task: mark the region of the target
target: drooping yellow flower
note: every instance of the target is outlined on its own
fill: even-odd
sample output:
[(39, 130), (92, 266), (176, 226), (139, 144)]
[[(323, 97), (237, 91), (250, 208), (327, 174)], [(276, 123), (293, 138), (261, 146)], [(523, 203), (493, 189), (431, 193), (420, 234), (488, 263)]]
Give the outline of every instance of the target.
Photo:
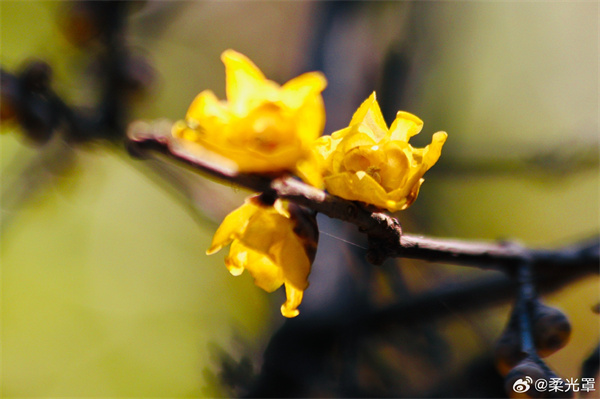
[(407, 141), (422, 130), (423, 123), (417, 116), (399, 110), (389, 130), (384, 120), (374, 93), (356, 110), (348, 127), (318, 139), (315, 145), (315, 151), (320, 158), (324, 172), (324, 181), (326, 189), (332, 194), (346, 199), (360, 201), (386, 209), (392, 212), (405, 209), (412, 204), (417, 197), (424, 173), (436, 163), (440, 156), (442, 147), (447, 138), (447, 132), (438, 132), (433, 135), (432, 142), (424, 148), (414, 148)]
[(209, 255), (215, 253), (225, 246), (231, 243), (229, 255), (225, 259), (226, 266), (233, 276), (240, 275), (246, 268), (252, 275), (256, 285), (268, 292), (272, 292), (285, 284), (287, 300), (281, 307), (281, 313), (286, 317), (294, 317), (299, 314), (298, 307), (302, 300), (304, 290), (308, 287), (308, 277), (315, 254), (318, 231), (315, 221), (302, 212), (298, 206), (277, 200), (273, 206), (262, 205), (256, 196), (246, 199), (245, 204), (227, 215), (213, 237), (211, 247), (206, 251)]
[(261, 71), (245, 56), (232, 50), (227, 50), (220, 56), (225, 65), (227, 101), (219, 101), (212, 91), (206, 90), (200, 93), (191, 104), (184, 120), (176, 123), (173, 128), (173, 135), (186, 143), (194, 143), (232, 160), (240, 172), (269, 172), (292, 171), (313, 185), (321, 186), (320, 175), (309, 146), (322, 134), (325, 120), (325, 112), (321, 94), (327, 83), (322, 73), (311, 72), (300, 75), (281, 86), (265, 77)]

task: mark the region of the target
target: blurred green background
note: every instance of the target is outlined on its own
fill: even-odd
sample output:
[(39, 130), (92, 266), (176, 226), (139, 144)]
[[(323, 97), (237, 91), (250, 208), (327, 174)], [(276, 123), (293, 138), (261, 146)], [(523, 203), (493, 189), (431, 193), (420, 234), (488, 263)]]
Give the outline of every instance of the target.
[[(599, 233), (598, 118), (598, 4), (594, 2), (376, 2), (354, 6), (346, 19), (332, 21), (328, 37), (320, 37), (324, 2), (164, 2), (150, 1), (136, 5), (129, 19), (128, 41), (150, 59), (159, 76), (149, 93), (131, 109), (131, 119), (182, 118), (195, 95), (207, 87), (224, 98), (224, 70), (218, 56), (229, 47), (248, 55), (270, 78), (281, 83), (310, 68), (321, 66), (331, 83), (325, 94), (329, 132), (343, 127), (363, 99), (377, 86), (389, 48), (408, 48), (413, 59), (402, 107), (425, 120), (425, 130), (414, 141), (421, 146), (438, 130), (448, 131), (449, 139), (438, 165), (429, 174), (416, 204), (399, 215), (406, 232), (479, 239), (515, 238), (530, 246), (555, 247)], [(39, 175), (49, 177), (47, 184), (9, 212), (1, 237), (1, 397), (207, 397), (229, 395), (214, 378), (216, 346), (238, 357), (249, 353), (257, 363), (270, 335), (283, 321), (278, 311), (283, 294), (268, 295), (253, 286), (251, 276), (231, 277), (222, 263), (223, 253), (209, 258), (204, 253), (217, 226), (214, 220), (197, 221), (134, 160), (107, 145), (95, 144), (67, 150), (74, 162), (57, 173), (40, 166)], [(67, 42), (60, 30), (63, 2), (1, 1), (0, 6), (1, 67), (14, 71), (31, 56), (46, 60), (55, 70), (54, 89), (74, 104), (91, 104), (94, 99), (85, 80), (86, 55)], [(597, 277), (571, 285), (547, 300), (565, 310), (574, 325), (571, 344), (551, 357), (548, 363), (565, 378), (578, 376), (580, 362), (598, 343), (598, 319), (589, 309), (599, 301)], [(465, 337), (485, 336), (488, 342), (499, 335), (509, 307), (494, 312), (455, 317), (448, 334), (454, 338), (457, 362), (481, 348)], [(0, 138), (2, 191), (18, 183), (19, 169), (39, 155), (40, 150), (27, 144), (16, 126), (4, 124)], [(412, 273), (413, 284), (440, 276), (433, 265)], [(221, 192), (233, 204), (245, 195), (226, 187)], [(322, 43), (324, 56), (315, 63), (315, 43)], [(459, 268), (448, 268), (448, 274), (470, 273)], [(211, 197), (198, 200), (211, 208)]]

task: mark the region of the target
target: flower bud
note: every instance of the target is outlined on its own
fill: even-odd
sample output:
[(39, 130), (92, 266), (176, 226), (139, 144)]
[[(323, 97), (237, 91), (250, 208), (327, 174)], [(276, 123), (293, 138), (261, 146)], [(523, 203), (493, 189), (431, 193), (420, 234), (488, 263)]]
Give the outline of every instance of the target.
[(543, 397), (545, 392), (538, 391), (535, 387), (536, 382), (541, 379), (547, 379), (547, 374), (540, 364), (530, 358), (526, 358), (520, 362), (506, 375), (505, 382), (505, 390), (510, 398), (536, 398)]
[(566, 315), (558, 309), (545, 305), (538, 301), (533, 304), (532, 315), (532, 328), (534, 343), (540, 357), (546, 357), (554, 353), (565, 346), (569, 340), (571, 332), (571, 325)]

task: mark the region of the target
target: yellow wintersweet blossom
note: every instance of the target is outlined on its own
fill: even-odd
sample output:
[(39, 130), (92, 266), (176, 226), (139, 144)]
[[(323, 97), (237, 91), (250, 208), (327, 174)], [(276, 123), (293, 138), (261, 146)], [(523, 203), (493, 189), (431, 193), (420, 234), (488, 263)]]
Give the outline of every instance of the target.
[(265, 77), (261, 71), (245, 56), (233, 50), (227, 50), (220, 56), (225, 66), (227, 101), (219, 101), (212, 91), (206, 90), (200, 93), (190, 105), (184, 121), (178, 121), (171, 132), (191, 149), (198, 145), (233, 161), (240, 172), (269, 172), (292, 171), (307, 182), (317, 186), (323, 185), (318, 170), (317, 161), (310, 150), (310, 145), (322, 134), (325, 120), (325, 112), (321, 93), (326, 86), (326, 78), (320, 72), (311, 72), (300, 75), (281, 86)]
[(422, 130), (423, 123), (417, 116), (399, 110), (389, 130), (384, 120), (374, 92), (356, 111), (348, 127), (316, 140), (315, 150), (322, 162), (325, 187), (332, 194), (350, 200), (360, 201), (386, 209), (392, 212), (405, 209), (416, 200), (422, 182), (424, 173), (436, 163), (440, 156), (442, 147), (447, 138), (447, 132), (438, 132), (433, 135), (432, 142), (424, 148), (414, 148), (407, 141)]
[(232, 275), (239, 276), (246, 268), (253, 277), (256, 285), (268, 292), (273, 292), (284, 284), (287, 298), (286, 302), (281, 307), (281, 313), (286, 317), (294, 317), (299, 314), (298, 307), (302, 300), (304, 290), (308, 287), (308, 277), (316, 251), (316, 242), (319, 234), (314, 219), (306, 218), (298, 206), (278, 200), (271, 206), (263, 205), (256, 196), (246, 199), (245, 204), (227, 215), (213, 237), (211, 247), (207, 250), (207, 254), (214, 254), (224, 246), (231, 244), (229, 254), (225, 259), (225, 264)]

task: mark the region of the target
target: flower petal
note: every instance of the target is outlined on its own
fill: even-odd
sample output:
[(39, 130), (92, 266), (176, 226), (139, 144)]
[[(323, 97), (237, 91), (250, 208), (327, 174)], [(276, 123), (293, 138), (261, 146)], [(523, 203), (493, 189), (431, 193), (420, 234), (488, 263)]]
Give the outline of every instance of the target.
[[(319, 160), (320, 166), (324, 174), (330, 173), (339, 170), (343, 156), (343, 154), (337, 148), (342, 139), (333, 135), (329, 136), (323, 136), (315, 141), (312, 147), (313, 152)], [(333, 159), (336, 157), (339, 158), (337, 162)]]
[(382, 164), (379, 172), (381, 179), (381, 183), (386, 191), (392, 191), (404, 185), (410, 173), (410, 162), (405, 152), (407, 145), (402, 142), (396, 141), (389, 141), (382, 148), (382, 150), (387, 156), (386, 162)]
[(290, 219), (291, 215), (289, 210), (288, 208), (289, 204), (286, 200), (277, 199), (274, 203), (272, 207), (272, 211), (274, 211), (278, 214), (286, 218), (286, 219)]
[(292, 229), (292, 222), (287, 218), (276, 213), (262, 210), (254, 215), (251, 222), (246, 228), (243, 236), (239, 238), (246, 247), (265, 254), (270, 254), (276, 263), (279, 263), (272, 255), (272, 248), (283, 240), (287, 233), (287, 231)]
[(375, 92), (373, 92), (368, 99), (363, 102), (359, 108), (354, 114), (352, 118), (349, 126), (360, 124), (362, 131), (372, 136), (375, 141), (378, 142), (388, 133), (388, 128), (382, 114), (376, 98)]
[(433, 137), (431, 143), (422, 150), (422, 159), (418, 165), (412, 167), (410, 175), (403, 187), (390, 193), (390, 198), (404, 198), (413, 196), (412, 201), (416, 199), (423, 175), (436, 163), (440, 156), (442, 147), (447, 137), (447, 133), (443, 132), (436, 132)]
[(188, 109), (186, 116), (187, 121), (201, 124), (206, 123), (206, 118), (214, 118), (223, 123), (227, 123), (229, 120), (229, 116), (227, 109), (223, 103), (219, 101), (213, 92), (209, 90), (205, 90), (196, 96)]
[(281, 312), (284, 317), (291, 318), (295, 317), (300, 313), (297, 309), (301, 302), (303, 297), (303, 290), (299, 290), (290, 285), (286, 283), (285, 287), (286, 291), (286, 301), (281, 307)]
[(254, 284), (269, 293), (274, 291), (280, 287), (284, 282), (284, 277), (282, 268), (276, 264), (266, 255), (250, 249), (247, 249), (248, 259), (245, 268), (250, 272), (254, 279)]
[(340, 149), (341, 149), (345, 154), (356, 147), (362, 146), (369, 147), (377, 145), (377, 141), (374, 140), (370, 135), (354, 130), (354, 132), (345, 136)]
[(242, 274), (246, 267), (248, 263), (248, 249), (244, 246), (237, 240), (235, 240), (231, 243), (229, 255), (225, 259), (225, 263), (227, 268), (233, 276), (238, 276)]
[(308, 184), (320, 189), (322, 189), (324, 186), (320, 163), (318, 157), (314, 152), (310, 152), (306, 159), (301, 160), (297, 163), (295, 171), (298, 177)]
[(309, 148), (313, 143), (322, 134), (325, 124), (325, 110), (323, 101), (320, 93), (316, 93), (307, 98), (302, 106), (296, 110), (295, 114), (291, 118), (295, 124), (295, 131), (294, 131), (301, 148)]
[(409, 206), (417, 199), (420, 188), (425, 179), (421, 178), (411, 189), (409, 193), (406, 198), (406, 202), (402, 209), (406, 209)]
[(229, 49), (222, 53), (221, 57), (222, 61), (225, 65), (226, 75), (226, 93), (228, 101), (232, 104), (236, 112), (241, 111), (247, 102), (264, 89), (266, 79), (264, 75), (256, 65), (248, 58), (244, 55), (233, 50)]
[(291, 284), (295, 289), (303, 290), (308, 287), (308, 278), (311, 268), (311, 263), (307, 255), (304, 247), (299, 238), (294, 234), (292, 230), (287, 230), (279, 243), (271, 248), (271, 253), (273, 254), (275, 261), (283, 270), (283, 274), (286, 281), (286, 285)]
[(331, 136), (327, 135), (318, 138), (313, 144), (311, 149), (313, 153), (319, 161), (319, 163), (323, 169), (327, 169), (327, 165), (331, 163), (328, 159), (335, 149), (339, 141), (335, 142)]
[(307, 98), (318, 95), (324, 90), (327, 85), (327, 82), (323, 74), (319, 72), (308, 72), (292, 79), (282, 86), (282, 100), (287, 106), (293, 109), (300, 108), (305, 103)]
[(380, 184), (370, 176), (364, 172), (350, 173), (352, 172), (345, 172), (325, 177), (325, 181), (327, 189), (331, 194), (350, 200), (362, 201), (386, 209), (387, 205), (388, 196), (386, 192)]
[(251, 217), (256, 212), (258, 207), (246, 200), (246, 203), (226, 216), (214, 235), (210, 248), (206, 252), (208, 256), (219, 251), (222, 247), (231, 243), (233, 239), (238, 238), (245, 230), (249, 223)]
[(441, 131), (434, 134), (432, 138), (432, 142), (426, 147), (423, 156), (423, 162), (426, 166), (427, 170), (429, 169), (437, 162), (441, 155), (441, 151), (443, 146), (446, 141), (448, 136), (446, 132)]
[(399, 141), (408, 142), (411, 137), (419, 133), (423, 126), (423, 121), (416, 116), (410, 113), (402, 111), (398, 111), (396, 118), (392, 124), (390, 128), (390, 139)]
[(331, 138), (335, 141), (339, 142), (343, 139), (348, 135), (352, 134), (357, 131), (356, 130), (355, 126), (351, 125), (350, 126), (334, 132), (331, 134)]

